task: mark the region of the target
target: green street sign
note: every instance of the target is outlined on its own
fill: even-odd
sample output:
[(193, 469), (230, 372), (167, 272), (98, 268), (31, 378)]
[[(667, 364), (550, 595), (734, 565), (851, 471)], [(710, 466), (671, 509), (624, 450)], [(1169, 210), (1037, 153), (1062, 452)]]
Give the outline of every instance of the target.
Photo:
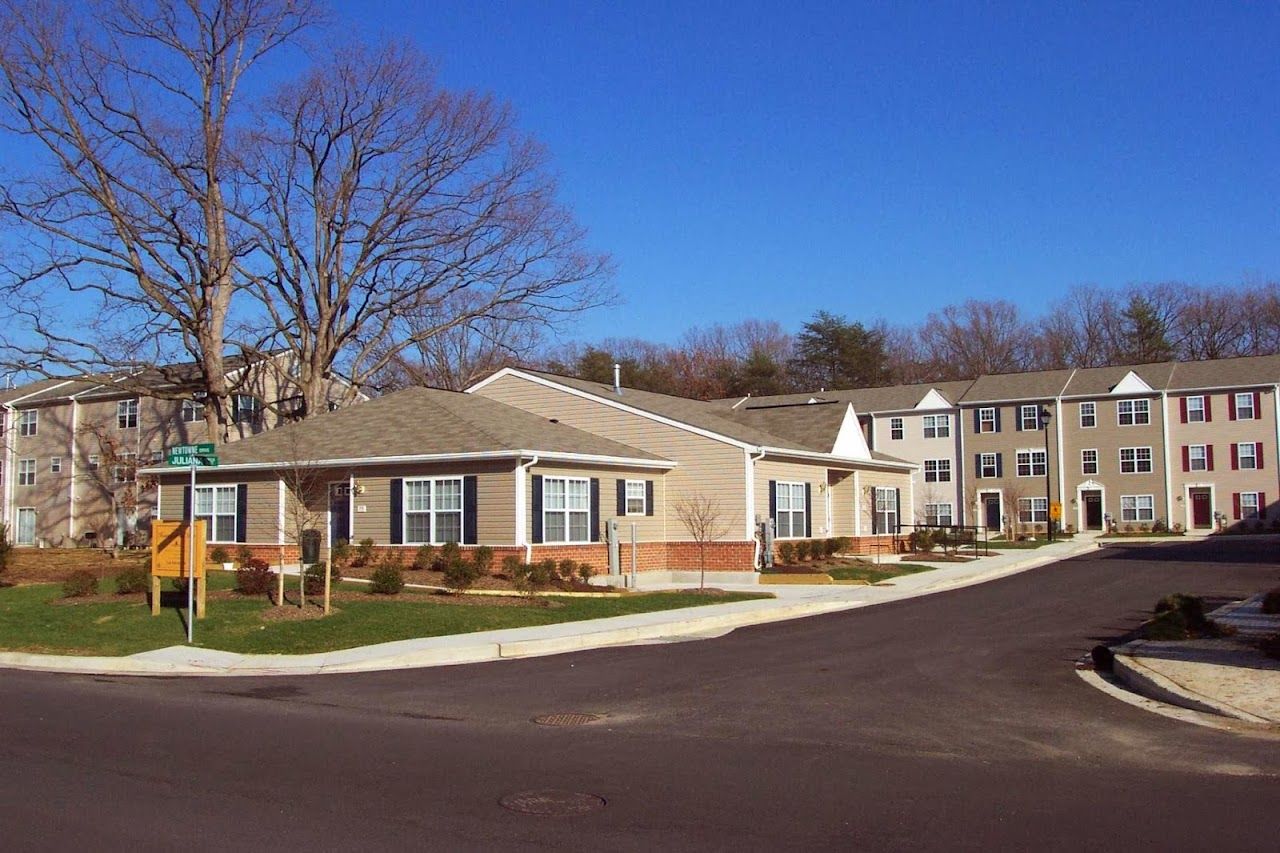
[(180, 456), (209, 455), (215, 453), (217, 447), (212, 443), (198, 443), (172, 446), (166, 451), (169, 456), (180, 455)]
[(167, 458), (167, 464), (171, 466), (184, 467), (189, 467), (193, 465), (200, 467), (217, 467), (219, 462), (218, 457), (213, 454), (183, 454), (171, 452)]

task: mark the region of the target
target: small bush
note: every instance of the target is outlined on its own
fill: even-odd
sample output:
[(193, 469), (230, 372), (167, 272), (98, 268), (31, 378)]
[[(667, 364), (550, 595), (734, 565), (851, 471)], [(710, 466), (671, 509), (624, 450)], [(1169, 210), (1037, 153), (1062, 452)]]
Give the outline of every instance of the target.
[(472, 555), (472, 560), (479, 575), (484, 575), (491, 574), (493, 565), (494, 555), (492, 548), (488, 546), (479, 546), (474, 551)]
[(374, 552), (375, 544), (373, 539), (369, 538), (365, 538), (359, 542), (354, 560), (353, 565), (359, 567), (365, 567), (371, 565), (374, 559)]
[(437, 557), (437, 550), (434, 545), (424, 544), (417, 549), (410, 568), (417, 570), (430, 570), (435, 568)]
[(1150, 527), (1152, 533), (1163, 533), (1168, 532), (1168, 526), (1163, 518), (1157, 518)]
[(541, 561), (538, 566), (538, 570), (535, 575), (541, 586), (548, 586), (559, 581), (559, 564), (553, 559), (548, 558)]
[(1182, 523), (1174, 523), (1172, 526), (1172, 533), (1181, 533), (1183, 529)]
[(346, 565), (351, 558), (351, 549), (350, 544), (347, 539), (339, 539), (331, 546), (330, 555), (335, 568)]
[(240, 545), (237, 550), (237, 564), (242, 567), (248, 565), (253, 559), (253, 554), (250, 548), (246, 545)]
[(265, 595), (272, 589), (273, 573), (265, 560), (252, 558), (237, 570), (235, 587), (237, 592), (246, 595)]
[(91, 596), (98, 593), (98, 580), (95, 574), (89, 570), (81, 569), (73, 572), (65, 579), (62, 585), (63, 597), (70, 598)]
[(589, 563), (582, 563), (578, 565), (577, 570), (578, 578), (582, 584), (589, 584), (591, 578), (595, 572), (594, 568)]
[(1265, 594), (1261, 603), (1261, 609), (1262, 613), (1271, 615), (1280, 614), (1280, 587), (1269, 591)]
[(810, 552), (809, 542), (802, 540), (795, 543), (795, 556), (797, 562), (806, 562), (809, 560)]
[(796, 549), (794, 544), (790, 542), (783, 542), (778, 545), (779, 558), (782, 564), (787, 565), (795, 564), (796, 559)]
[(443, 572), (450, 563), (463, 559), (462, 551), (458, 543), (454, 542), (447, 542), (440, 547), (437, 563), (437, 569)]
[(1124, 533), (1131, 533), (1135, 532), (1134, 525), (1130, 523), (1125, 525), (1123, 529)]
[(1148, 639), (1159, 640), (1179, 640), (1191, 638), (1222, 636), (1224, 632), (1218, 625), (1205, 616), (1202, 598), (1186, 594), (1176, 593), (1161, 598), (1157, 603), (1155, 609), (1155, 618), (1144, 628), (1144, 634)]
[(371, 573), (369, 589), (373, 593), (383, 595), (395, 595), (401, 593), (405, 583), (402, 571), (398, 564), (388, 561), (384, 561)]
[[(304, 594), (310, 596), (323, 595), (325, 576), (327, 564), (322, 561), (309, 566), (305, 571), (304, 578)], [(339, 578), (331, 574), (330, 577), (331, 587)]]
[(915, 552), (928, 553), (932, 551), (934, 547), (934, 538), (931, 530), (913, 530), (908, 537), (911, 550)]
[(824, 549), (827, 557), (834, 557), (840, 550), (839, 541), (835, 538), (831, 538), (824, 541)]
[(214, 563), (221, 564), (230, 562), (230, 557), (228, 552), (223, 546), (216, 546), (209, 552), (209, 560)]
[(523, 563), (517, 555), (506, 555), (502, 561), (502, 573), (509, 579), (514, 581), (519, 573)]
[(565, 582), (570, 582), (576, 578), (577, 573), (578, 563), (571, 559), (561, 560), (558, 566), (558, 577)]
[(469, 561), (458, 555), (446, 563), (443, 571), (445, 584), (456, 593), (460, 593), (469, 589), (479, 577), (480, 573), (474, 561)]
[(529, 595), (533, 593), (535, 586), (534, 576), (536, 567), (532, 564), (525, 563), (518, 561), (511, 574), (512, 580), (517, 590), (524, 594)]
[(149, 571), (145, 568), (140, 566), (122, 570), (114, 578), (116, 593), (120, 595), (126, 595), (146, 592), (149, 586), (150, 576)]
[(836, 537), (833, 541), (835, 544), (835, 553), (846, 553), (850, 551), (852, 547), (852, 537)]

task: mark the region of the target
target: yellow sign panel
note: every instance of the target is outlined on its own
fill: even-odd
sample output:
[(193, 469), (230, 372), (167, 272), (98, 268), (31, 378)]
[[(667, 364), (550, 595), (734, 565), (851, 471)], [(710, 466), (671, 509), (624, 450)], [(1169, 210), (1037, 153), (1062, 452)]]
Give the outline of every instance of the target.
[(1060, 521), (1062, 517), (1062, 503), (1054, 501), (1050, 505), (1050, 510), (1049, 514), (1052, 521)]
[[(152, 561), (151, 574), (160, 577), (186, 577), (190, 575), (188, 568), (192, 545), (187, 521), (156, 521), (151, 525)], [(206, 523), (202, 518), (194, 522), (195, 528), (195, 576), (203, 579), (205, 572)]]

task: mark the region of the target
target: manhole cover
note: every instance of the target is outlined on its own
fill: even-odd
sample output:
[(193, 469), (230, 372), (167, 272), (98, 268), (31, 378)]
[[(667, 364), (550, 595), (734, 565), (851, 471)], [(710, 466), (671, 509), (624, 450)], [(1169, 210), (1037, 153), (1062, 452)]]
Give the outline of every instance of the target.
[(501, 806), (511, 811), (523, 814), (538, 816), (581, 816), (603, 808), (607, 802), (601, 797), (588, 793), (554, 790), (536, 790), (514, 793), (503, 797), (498, 801)]
[(550, 726), (573, 726), (586, 724), (599, 720), (601, 715), (582, 713), (554, 713), (534, 717), (532, 721), (539, 725)]

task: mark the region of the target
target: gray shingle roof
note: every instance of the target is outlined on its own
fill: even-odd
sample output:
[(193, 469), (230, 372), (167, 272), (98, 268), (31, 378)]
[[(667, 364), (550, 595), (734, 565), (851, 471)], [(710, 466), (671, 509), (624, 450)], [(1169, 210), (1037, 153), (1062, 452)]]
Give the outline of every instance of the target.
[(478, 395), (424, 388), (410, 388), (225, 445), (219, 451), (221, 465), (284, 464), (344, 459), (376, 460), (397, 457), (529, 450), (548, 453), (569, 453), (663, 462), (662, 457), (549, 420)]
[(1194, 362), (1183, 362), (1175, 364), (1168, 386), (1168, 390), (1191, 390), (1205, 388), (1232, 387), (1280, 383), (1280, 355), (1270, 355)]
[(1131, 366), (1115, 366), (1078, 369), (1072, 377), (1063, 396), (1099, 396), (1109, 394), (1112, 388), (1132, 372), (1157, 391), (1164, 389), (1174, 368), (1174, 361)]
[(972, 383), (971, 379), (939, 382), (790, 394), (753, 397), (747, 399), (737, 398), (718, 402), (736, 406), (738, 411), (772, 406), (802, 404), (810, 400), (852, 403), (858, 414), (891, 411), (905, 411), (913, 409), (931, 390), (936, 390), (947, 400), (954, 403), (963, 395)]
[(959, 402), (964, 403), (1012, 400), (1035, 400), (1055, 397), (1062, 391), (1072, 373), (1070, 369), (1003, 374), (984, 375), (975, 380)]

